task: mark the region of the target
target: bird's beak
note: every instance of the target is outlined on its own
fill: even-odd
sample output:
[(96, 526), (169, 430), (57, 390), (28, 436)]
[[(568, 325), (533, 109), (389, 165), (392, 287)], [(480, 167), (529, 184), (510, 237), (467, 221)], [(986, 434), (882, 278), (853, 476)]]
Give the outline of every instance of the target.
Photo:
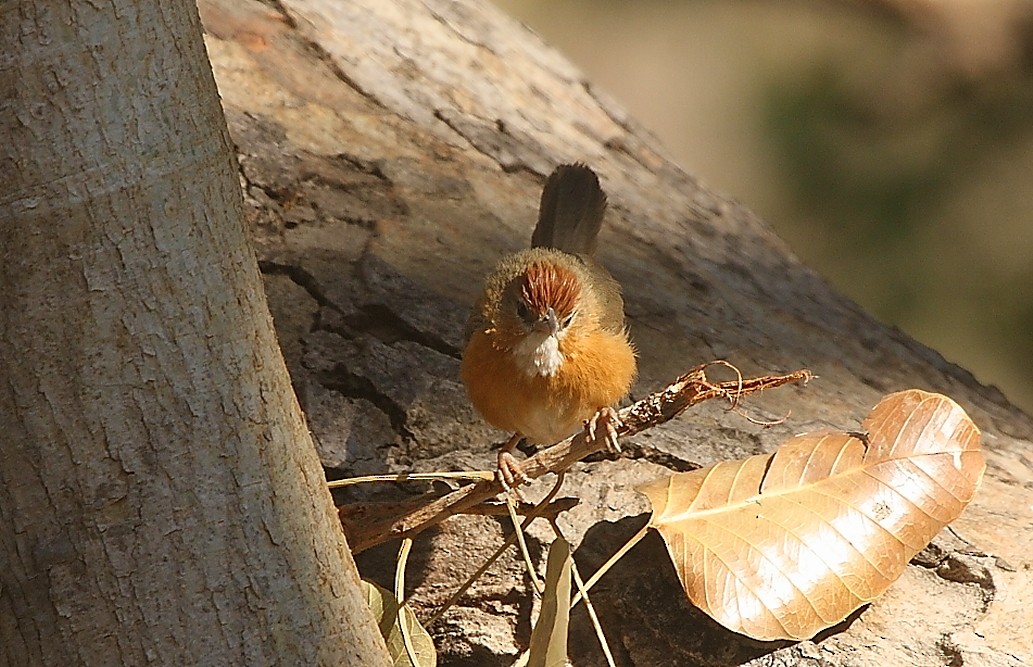
[(534, 331), (545, 333), (549, 335), (555, 335), (559, 329), (559, 323), (553, 308), (549, 308), (545, 315), (540, 318), (533, 326)]

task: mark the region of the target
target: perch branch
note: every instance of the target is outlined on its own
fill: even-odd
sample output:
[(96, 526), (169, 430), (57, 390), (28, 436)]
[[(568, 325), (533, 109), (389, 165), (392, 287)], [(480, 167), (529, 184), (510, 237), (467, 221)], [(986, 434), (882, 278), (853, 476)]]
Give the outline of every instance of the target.
[[(618, 411), (622, 426), (618, 428), (618, 436), (630, 436), (673, 419), (687, 408), (713, 398), (725, 398), (734, 404), (741, 396), (795, 382), (805, 382), (813, 376), (808, 370), (800, 370), (784, 375), (773, 375), (722, 382), (711, 382), (706, 375), (707, 364), (696, 367), (665, 388), (646, 397)], [(502, 492), (503, 488), (497, 480), (484, 480), (464, 487), (420, 505), (399, 515), (357, 524), (351, 520), (345, 524), (348, 542), (355, 553), (396, 538), (411, 536), (456, 514), (462, 513)], [(519, 468), (528, 479), (536, 479), (550, 472), (556, 473), (567, 470), (574, 463), (603, 448), (602, 442), (589, 442), (581, 432), (532, 456), (520, 464)], [(347, 517), (346, 508), (339, 508), (343, 520)]]

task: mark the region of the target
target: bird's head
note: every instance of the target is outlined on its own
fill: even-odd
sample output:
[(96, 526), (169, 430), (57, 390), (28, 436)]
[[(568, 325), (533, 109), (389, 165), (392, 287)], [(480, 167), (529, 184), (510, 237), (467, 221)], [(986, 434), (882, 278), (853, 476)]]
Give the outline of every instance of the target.
[(517, 365), (529, 375), (551, 376), (556, 374), (569, 354), (572, 346), (589, 321), (587, 287), (580, 272), (562, 262), (540, 259), (531, 263), (509, 283), (503, 292), (495, 318), (495, 335), (500, 347), (512, 354)]

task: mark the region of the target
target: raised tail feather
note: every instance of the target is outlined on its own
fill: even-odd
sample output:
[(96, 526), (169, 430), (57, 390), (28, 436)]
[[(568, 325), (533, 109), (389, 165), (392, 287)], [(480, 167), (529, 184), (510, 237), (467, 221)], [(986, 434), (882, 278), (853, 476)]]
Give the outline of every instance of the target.
[(532, 247), (547, 247), (578, 255), (593, 255), (596, 249), (597, 237), (600, 230), (607, 203), (605, 194), (601, 189), (597, 175), (583, 163), (559, 165), (550, 175), (543, 188), (538, 221), (533, 233), (531, 243)]

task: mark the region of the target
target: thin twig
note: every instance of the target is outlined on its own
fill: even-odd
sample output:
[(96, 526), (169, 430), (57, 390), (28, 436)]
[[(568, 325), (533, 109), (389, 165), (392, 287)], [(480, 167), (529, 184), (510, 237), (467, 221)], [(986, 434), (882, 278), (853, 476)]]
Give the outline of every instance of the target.
[(452, 472), (413, 473), (405, 472), (391, 474), (359, 476), (330, 481), (326, 484), (330, 489), (339, 488), (360, 484), (380, 482), (394, 482), (398, 483), (414, 481), (461, 480), (472, 480), (477, 481), (494, 479), (495, 473), (491, 471), (458, 471)]
[[(464, 594), (469, 588), (516, 540), (516, 533), (508, 537), (486, 561), (457, 590), (426, 622), (425, 627), (429, 628)], [(546, 508), (551, 505), (553, 499), (560, 489), (565, 476), (562, 472), (558, 477), (552, 488), (542, 501), (529, 513), (521, 525), (523, 529), (527, 528), (533, 520), (543, 514)]]
[(532, 587), (539, 597), (542, 595), (545, 589), (544, 584), (539, 577), (528, 550), (523, 530), (517, 514), (510, 494), (506, 494), (506, 503), (517, 540), (518, 545), (526, 567)]
[[(586, 609), (594, 629), (607, 662), (608, 667), (615, 667), (614, 659), (599, 618), (591, 601), (584, 581), (581, 576), (575, 560), (572, 553), (571, 562), (571, 572), (575, 583), (579, 592), (585, 601)], [(557, 522), (554, 518), (550, 523), (556, 535), (565, 539)]]
[(764, 427), (770, 427), (783, 424), (788, 420), (791, 415), (791, 410), (781, 417), (775, 419), (767, 420), (762, 419), (748, 415), (743, 409), (736, 409), (735, 412), (752, 424)]
[[(672, 419), (689, 407), (710, 399), (721, 398), (737, 401), (741, 396), (795, 382), (805, 382), (813, 376), (808, 370), (800, 370), (784, 375), (775, 375), (724, 382), (712, 382), (705, 376), (705, 364), (680, 377), (672, 384), (619, 411), (622, 424), (618, 429), (618, 436), (629, 436)], [(389, 540), (412, 535), (493, 497), (503, 490), (498, 480), (485, 480), (464, 487), (425, 503), (416, 509), (405, 514), (346, 527), (348, 543), (356, 553)], [(582, 432), (560, 443), (539, 452), (518, 466), (527, 479), (536, 479), (549, 472), (562, 472), (586, 456), (602, 449), (605, 443), (599, 441), (589, 441)]]
[(735, 409), (738, 404), (738, 398), (742, 395), (741, 391), (743, 386), (744, 378), (740, 369), (729, 362), (725, 360), (715, 360), (705, 365), (704, 370), (709, 366), (723, 366), (733, 371), (737, 379), (737, 390), (728, 397), (730, 404), (728, 409)]
[(412, 538), (404, 538), (401, 544), (396, 566), (395, 589), (395, 596), (398, 601), (398, 609), (397, 620), (405, 649), (412, 665), (418, 664), (416, 651), (412, 641), (408, 620), (405, 615), (406, 607), (404, 592), (405, 571), (408, 555), (412, 545)]
[[(380, 501), (348, 503), (338, 507), (338, 515), (347, 535), (362, 530), (363, 526), (380, 521), (388, 520), (417, 511), (426, 506), (428, 502), (428, 496), (420, 496), (399, 501)], [(463, 509), (460, 514), (492, 516), (503, 516), (508, 514), (507, 504), (489, 500)], [(564, 497), (553, 501), (538, 511), (538, 516), (555, 517), (571, 509), (579, 504), (579, 499), (572, 497)], [(521, 501), (514, 506), (518, 515), (525, 516), (535, 509), (536, 504)]]
[(574, 597), (571, 602), (571, 608), (577, 605), (592, 586), (594, 586), (603, 575), (633, 547), (647, 535), (651, 525), (647, 523), (642, 529), (631, 538), (587, 580)]

